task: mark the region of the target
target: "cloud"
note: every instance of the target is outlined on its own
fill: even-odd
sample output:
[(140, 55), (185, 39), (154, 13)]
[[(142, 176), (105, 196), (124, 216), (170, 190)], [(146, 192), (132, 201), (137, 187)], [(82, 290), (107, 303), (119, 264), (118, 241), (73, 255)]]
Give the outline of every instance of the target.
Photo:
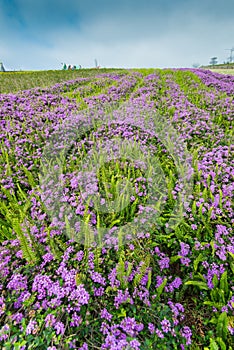
[(220, 61), (225, 60), (229, 53), (224, 49), (234, 46), (232, 35), (234, 31), (233, 15), (234, 5), (233, 0), (225, 0), (221, 3), (216, 0), (197, 1), (187, 0), (149, 0), (144, 2), (137, 0), (124, 0), (114, 1), (100, 0), (96, 2), (89, 0), (84, 1), (70, 0), (65, 1), (59, 0), (42, 0), (34, 2), (30, 0), (9, 0), (4, 2), (0, 0), (0, 31), (5, 34), (0, 37), (1, 55), (0, 59), (8, 66), (17, 68), (42, 69), (61, 68), (60, 63), (65, 62), (90, 67), (94, 66), (95, 57), (102, 66), (111, 67), (189, 67), (195, 62), (206, 64), (212, 56), (218, 56)]

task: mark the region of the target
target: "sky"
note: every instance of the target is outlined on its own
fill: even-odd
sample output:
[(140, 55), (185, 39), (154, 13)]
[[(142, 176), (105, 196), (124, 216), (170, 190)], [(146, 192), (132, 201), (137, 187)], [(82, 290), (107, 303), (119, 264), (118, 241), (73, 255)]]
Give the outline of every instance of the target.
[(234, 0), (106, 0), (0, 0), (0, 60), (7, 70), (31, 70), (62, 69), (62, 63), (77, 65), (87, 68), (95, 66), (95, 58), (101, 67), (142, 68), (191, 67), (196, 63), (203, 65), (209, 64), (211, 57), (217, 57), (220, 64), (226, 61), (230, 55), (229, 49), (234, 47)]

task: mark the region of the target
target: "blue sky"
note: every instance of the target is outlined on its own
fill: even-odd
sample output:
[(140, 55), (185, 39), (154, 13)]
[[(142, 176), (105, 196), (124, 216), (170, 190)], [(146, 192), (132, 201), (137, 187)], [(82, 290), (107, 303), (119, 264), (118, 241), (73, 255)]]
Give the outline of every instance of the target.
[(17, 70), (61, 69), (61, 62), (79, 65), (83, 67), (93, 67), (95, 58), (102, 67), (190, 67), (195, 63), (208, 64), (211, 57), (217, 56), (220, 63), (227, 60), (230, 52), (226, 50), (234, 46), (234, 0), (127, 0), (0, 0), (0, 58), (6, 69)]

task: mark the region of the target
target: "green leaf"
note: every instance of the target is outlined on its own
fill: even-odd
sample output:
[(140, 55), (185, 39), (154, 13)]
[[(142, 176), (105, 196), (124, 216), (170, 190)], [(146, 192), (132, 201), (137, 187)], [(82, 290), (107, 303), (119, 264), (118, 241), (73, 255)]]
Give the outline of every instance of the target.
[(159, 299), (163, 291), (163, 290), (167, 283), (167, 278), (165, 278), (161, 285), (157, 288), (156, 287), (157, 293), (157, 299)]
[(183, 257), (179, 255), (175, 255), (177, 256), (172, 256), (170, 259), (170, 263), (173, 263), (177, 261), (179, 259)]
[[(213, 301), (206, 301), (202, 304), (217, 308), (219, 310), (224, 306), (223, 303), (221, 303)], [(217, 323), (217, 318), (216, 321), (215, 323)]]
[(120, 282), (121, 282), (121, 286), (124, 288), (126, 284), (125, 277), (124, 279), (125, 275), (125, 263), (123, 259), (122, 260), (122, 256), (120, 256), (119, 261), (117, 265), (116, 271), (117, 273), (117, 277)]
[(202, 262), (203, 260), (204, 259), (202, 254), (200, 253), (196, 259), (195, 259), (193, 264), (194, 268), (194, 272), (196, 272), (198, 267), (199, 262)]
[(214, 257), (216, 249), (215, 249), (214, 245), (215, 243), (213, 239), (211, 242), (210, 240), (210, 245), (212, 248), (212, 257)]
[(218, 345), (214, 339), (210, 338), (210, 350), (219, 350), (219, 346)]
[(206, 283), (205, 282), (195, 281), (189, 281), (185, 282), (185, 285), (191, 285), (199, 287), (199, 289), (209, 290), (207, 289), (209, 289)]
[(223, 339), (224, 340), (226, 340), (228, 329), (228, 321), (227, 314), (228, 313), (224, 312), (222, 313), (221, 313), (218, 319), (217, 325), (216, 328), (217, 336)]
[(229, 292), (229, 288), (227, 280), (227, 271), (225, 271), (222, 275), (220, 279), (220, 287), (224, 292), (225, 296), (228, 297)]
[(13, 228), (17, 235), (18, 240), (19, 238), (21, 248), (23, 253), (24, 258), (30, 263), (33, 263), (37, 261), (36, 256), (32, 249), (30, 248), (29, 243), (24, 234), (22, 230), (19, 222), (18, 219), (14, 218), (12, 220), (12, 224)]
[(118, 315), (118, 318), (123, 318), (121, 317), (125, 318), (126, 316), (126, 310), (123, 308), (121, 308), (117, 315)]
[(109, 224), (109, 228), (111, 228), (117, 224), (121, 222), (121, 220), (119, 219), (112, 221), (110, 225)]
[(147, 289), (149, 290), (152, 280), (151, 279), (152, 275), (152, 271), (150, 269), (148, 272), (148, 276)]
[(216, 339), (216, 340), (219, 345), (221, 349), (222, 350), (226, 350), (227, 349), (225, 344), (223, 340), (221, 340), (223, 339), (219, 337), (217, 338)]
[(231, 262), (230, 265), (231, 269), (234, 275), (234, 262)]
[(215, 289), (218, 285), (219, 283), (219, 281), (216, 274), (215, 274), (212, 279), (212, 283), (213, 283)]

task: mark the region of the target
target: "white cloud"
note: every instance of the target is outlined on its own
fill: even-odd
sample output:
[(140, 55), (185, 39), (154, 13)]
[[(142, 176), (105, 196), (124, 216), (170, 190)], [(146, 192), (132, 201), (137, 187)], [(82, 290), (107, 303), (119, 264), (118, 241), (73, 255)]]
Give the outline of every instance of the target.
[[(201, 7), (201, 1), (194, 2), (179, 0), (175, 3), (165, 0), (156, 1), (148, 0), (147, 5), (136, 1), (114, 2), (107, 2), (103, 0), (91, 4), (91, 0), (81, 2), (75, 1), (51, 1), (49, 8), (44, 0), (39, 1), (33, 8), (31, 0), (14, 0), (21, 5), (17, 16), (8, 17), (4, 16), (0, 6), (0, 29), (3, 34), (0, 38), (2, 60), (6, 67), (28, 69), (55, 69), (61, 67), (61, 62), (80, 64), (85, 67), (93, 67), (95, 57), (102, 66), (115, 67), (190, 67), (195, 61), (206, 65), (212, 56), (217, 56), (220, 62), (226, 59), (229, 53), (223, 49), (233, 46), (234, 23), (229, 11), (233, 3), (226, 0), (227, 11), (225, 16), (225, 9), (215, 0), (207, 0)], [(218, 18), (218, 12), (214, 10), (215, 6), (221, 12)], [(50, 10), (55, 6), (54, 12)], [(46, 22), (41, 22), (43, 17)]]

